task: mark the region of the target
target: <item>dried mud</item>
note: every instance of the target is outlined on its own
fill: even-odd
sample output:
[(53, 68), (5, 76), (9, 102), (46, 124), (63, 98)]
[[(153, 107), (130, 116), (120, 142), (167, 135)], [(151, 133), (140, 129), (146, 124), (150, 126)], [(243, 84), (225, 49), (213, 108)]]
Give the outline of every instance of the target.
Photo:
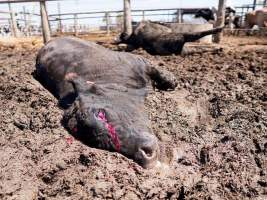
[(260, 200), (267, 199), (267, 46), (261, 45), (258, 38), (253, 44), (252, 39), (245, 40), (231, 39), (228, 43), (223, 46), (223, 50), (212, 53), (201, 53), (185, 56), (151, 56), (141, 50), (133, 52), (142, 55), (160, 67), (166, 68), (176, 75), (178, 82), (177, 90), (171, 92), (151, 91), (146, 101), (146, 107), (154, 132), (170, 152), (174, 150), (173, 156), (165, 159), (170, 162), (151, 170), (144, 170), (134, 162), (119, 154), (91, 148), (72, 138), (60, 123), (62, 112), (58, 107), (56, 99), (37, 82), (33, 79), (31, 74), (34, 70), (35, 56), (40, 46), (32, 42), (27, 42), (17, 45), (0, 45), (0, 184), (0, 199), (126, 199), (256, 199)]

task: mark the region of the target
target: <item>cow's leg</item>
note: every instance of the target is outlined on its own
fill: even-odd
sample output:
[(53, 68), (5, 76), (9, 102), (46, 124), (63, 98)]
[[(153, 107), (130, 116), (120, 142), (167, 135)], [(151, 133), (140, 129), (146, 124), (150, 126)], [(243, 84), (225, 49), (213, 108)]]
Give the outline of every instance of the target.
[(181, 54), (182, 56), (186, 56), (196, 54), (210, 53), (213, 53), (217, 54), (221, 52), (222, 52), (223, 48), (221, 47), (216, 47), (202, 46), (198, 46), (196, 47), (184, 47)]
[(174, 90), (177, 85), (177, 82), (175, 76), (170, 72), (166, 70), (156, 68), (153, 66), (148, 66), (147, 69), (147, 74), (150, 78), (152, 80), (153, 86), (161, 90)]

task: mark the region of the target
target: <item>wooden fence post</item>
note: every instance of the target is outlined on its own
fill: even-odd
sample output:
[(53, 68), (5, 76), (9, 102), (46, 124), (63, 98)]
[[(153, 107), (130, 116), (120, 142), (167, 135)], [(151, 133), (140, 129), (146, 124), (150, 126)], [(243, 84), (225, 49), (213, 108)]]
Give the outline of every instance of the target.
[(106, 12), (106, 27), (107, 35), (110, 35), (110, 13), (108, 12)]
[(256, 8), (257, 0), (254, 0), (253, 3), (253, 10), (257, 9)]
[(28, 23), (26, 11), (26, 7), (24, 5), (23, 7), (23, 13), (24, 23), (25, 29), (24, 27), (25, 35), (28, 36), (29, 36), (29, 31), (28, 28), (29, 30), (28, 26), (29, 28)]
[(177, 18), (177, 22), (180, 23), (181, 23), (182, 19), (181, 21), (181, 9), (177, 9), (177, 15), (176, 13), (177, 17), (176, 15)]
[(44, 43), (47, 43), (51, 38), (50, 33), (50, 29), (48, 20), (48, 16), (46, 8), (45, 1), (40, 1), (40, 11), (42, 24), (43, 38)]
[[(216, 27), (220, 27), (224, 26), (225, 22), (225, 10), (226, 0), (219, 0), (218, 12), (217, 13)], [(221, 32), (219, 33), (217, 33), (214, 38), (214, 42), (219, 43), (220, 43), (221, 39), (222, 39), (223, 33)]]
[(29, 36), (32, 35), (32, 28), (31, 23), (32, 17), (32, 13), (29, 12), (28, 21), (28, 32)]
[(26, 12), (26, 8), (27, 7), (23, 6), (23, 16), (25, 29), (27, 26), (27, 19)]
[(61, 14), (61, 9), (60, 2), (57, 3), (58, 14), (58, 18), (59, 22), (58, 20), (58, 25), (59, 33), (62, 33), (62, 27)]
[(74, 16), (74, 26), (75, 36), (78, 36), (78, 16), (76, 13)]
[(124, 33), (129, 34), (127, 35), (131, 35), (132, 31), (132, 23), (131, 8), (131, 0), (124, 0)]
[(16, 20), (15, 15), (15, 14), (12, 9), (11, 4), (12, 3), (8, 3), (10, 15), (11, 21), (10, 19), (11, 24), (10, 22), (12, 33), (12, 34), (14, 37), (18, 37), (18, 29)]

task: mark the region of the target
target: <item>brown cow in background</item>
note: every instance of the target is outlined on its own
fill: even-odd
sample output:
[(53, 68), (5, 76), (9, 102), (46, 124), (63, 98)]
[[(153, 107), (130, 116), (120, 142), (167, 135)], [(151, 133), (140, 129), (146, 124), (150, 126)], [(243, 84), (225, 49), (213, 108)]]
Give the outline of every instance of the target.
[(246, 28), (253, 28), (253, 26), (258, 25), (256, 26), (263, 27), (267, 27), (267, 7), (264, 7), (264, 8), (250, 12), (246, 14), (245, 25)]

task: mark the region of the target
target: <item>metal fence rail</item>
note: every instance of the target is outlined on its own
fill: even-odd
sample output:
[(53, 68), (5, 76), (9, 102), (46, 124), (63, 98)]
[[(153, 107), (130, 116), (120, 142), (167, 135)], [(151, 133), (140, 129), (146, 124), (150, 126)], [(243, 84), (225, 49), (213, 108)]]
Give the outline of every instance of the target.
[[(60, 13), (48, 15), (50, 30), (54, 33), (60, 32), (61, 33), (67, 32), (80, 33), (84, 33), (97, 30), (110, 32), (115, 30), (120, 31), (122, 30), (123, 22), (123, 10), (118, 10), (116, 11), (106, 11), (86, 12)], [(132, 10), (132, 16), (135, 23), (142, 20), (151, 19), (157, 19), (154, 21), (175, 22), (183, 22), (184, 16), (187, 15), (193, 15), (197, 10), (202, 8), (171, 8), (167, 9), (160, 9)], [(23, 22), (19, 29), (22, 35), (28, 36), (35, 35), (35, 34), (40, 35), (42, 30), (38, 26), (31, 24), (37, 20), (32, 20), (33, 17), (37, 17), (40, 18), (40, 14), (36, 13), (29, 12), (24, 8), (22, 9), (25, 11), (16, 13), (17, 19), (16, 19), (18, 23)], [(96, 19), (99, 21), (96, 26), (89, 23), (81, 22), (88, 19)], [(2, 20), (7, 20), (10, 18), (2, 18)], [(10, 14), (8, 11), (6, 14)], [(60, 12), (60, 7), (58, 9)]]
[[(49, 29), (53, 33), (57, 33), (72, 32), (76, 34), (99, 30), (101, 31), (105, 31), (109, 34), (112, 31), (121, 31), (123, 26), (123, 10), (111, 11), (82, 12), (61, 13), (60, 3), (58, 3), (58, 13), (49, 15), (47, 13), (43, 13), (42, 22), (46, 20), (46, 29)], [(28, 36), (35, 35), (41, 35), (43, 30), (37, 23), (40, 22), (42, 13), (36, 13), (27, 11), (25, 7), (23, 7), (23, 12), (14, 13), (11, 9), (8, 11), (0, 11), (4, 16), (0, 18), (0, 34), (4, 34), (4, 30), (17, 28), (20, 35), (24, 35)], [(192, 15), (196, 13), (196, 11), (204, 8), (171, 8), (167, 9), (148, 9), (142, 10), (140, 9), (132, 10), (133, 23), (143, 20), (147, 20), (169, 22), (176, 22), (183, 23), (186, 15)], [(236, 14), (241, 16), (242, 22), (244, 22), (246, 13), (258, 7), (263, 7), (267, 1), (262, 4), (251, 4), (235, 7), (236, 10)], [(11, 3), (34, 2), (40, 2), (40, 5), (45, 5), (43, 0), (0, 0), (0, 4), (7, 3)], [(94, 25), (89, 23), (90, 19), (98, 22)], [(7, 21), (9, 24), (2, 25), (2, 21)], [(45, 0), (46, 1), (61, 1), (59, 0)], [(44, 6), (41, 10), (45, 10)]]
[[(82, 20), (87, 19), (97, 19), (101, 20), (103, 25), (99, 25), (99, 29), (102, 30), (106, 29), (107, 33), (111, 30), (116, 30), (114, 29), (120, 30), (122, 29), (123, 15), (123, 10), (118, 10), (116, 11), (108, 11), (86, 12), (80, 12), (56, 14), (49, 15), (49, 18), (54, 17), (54, 19), (50, 19), (53, 31), (58, 30), (56, 31), (64, 32), (62, 25), (62, 21), (70, 21), (69, 26), (74, 27), (80, 27), (80, 25), (86, 25), (79, 22)], [(143, 20), (150, 19), (155, 18), (154, 19), (158, 17), (158, 21), (173, 22), (183, 22), (184, 15), (193, 15), (198, 10), (203, 8), (171, 8), (167, 9), (156, 9), (136, 10), (132, 10), (132, 15), (134, 23)], [(84, 31), (86, 30), (76, 30), (76, 32)], [(94, 29), (96, 27), (91, 27)]]

